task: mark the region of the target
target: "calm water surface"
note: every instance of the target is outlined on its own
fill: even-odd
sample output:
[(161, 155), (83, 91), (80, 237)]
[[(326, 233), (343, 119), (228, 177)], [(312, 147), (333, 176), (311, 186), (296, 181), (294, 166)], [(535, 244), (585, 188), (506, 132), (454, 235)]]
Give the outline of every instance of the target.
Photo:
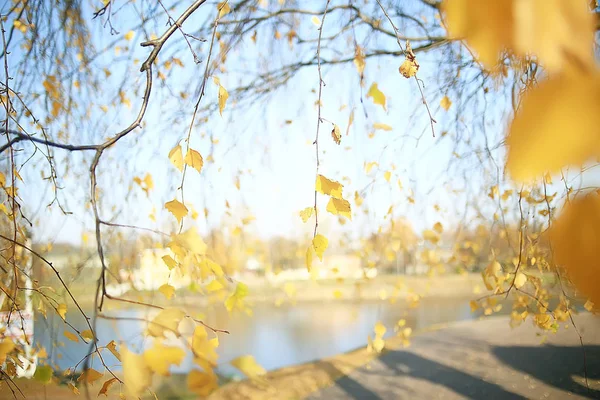
[[(276, 307), (271, 304), (258, 304), (253, 307), (253, 317), (238, 313), (231, 316), (224, 310), (213, 310), (204, 320), (212, 326), (229, 330), (231, 335), (220, 335), (219, 358), (219, 372), (229, 375), (239, 375), (236, 370), (228, 365), (229, 361), (241, 355), (252, 354), (265, 369), (270, 370), (335, 355), (366, 345), (368, 335), (373, 335), (373, 327), (378, 320), (388, 327), (388, 334), (393, 334), (392, 329), (399, 319), (405, 318), (408, 326), (414, 329), (421, 329), (434, 324), (472, 319), (477, 317), (470, 312), (469, 299), (444, 299), (424, 298), (418, 308), (410, 309), (403, 303), (390, 304), (386, 302), (314, 302)], [(37, 318), (34, 329), (34, 341), (45, 346), (52, 360), (61, 370), (71, 367), (81, 360), (89, 350), (88, 345), (69, 341), (63, 334), (66, 326), (61, 319), (48, 313), (48, 319)], [(142, 335), (148, 324), (138, 320), (99, 320), (97, 330), (99, 345), (104, 345), (114, 339), (138, 351), (148, 346), (152, 343)], [(129, 309), (120, 309), (111, 314), (119, 318), (152, 318), (151, 310)], [(81, 330), (86, 329), (82, 316), (69, 311), (68, 320)], [(185, 372), (193, 364), (189, 355), (180, 367), (174, 368), (172, 372)], [(119, 365), (118, 361), (107, 352), (105, 359), (108, 365)], [(96, 360), (96, 367), (101, 368)]]

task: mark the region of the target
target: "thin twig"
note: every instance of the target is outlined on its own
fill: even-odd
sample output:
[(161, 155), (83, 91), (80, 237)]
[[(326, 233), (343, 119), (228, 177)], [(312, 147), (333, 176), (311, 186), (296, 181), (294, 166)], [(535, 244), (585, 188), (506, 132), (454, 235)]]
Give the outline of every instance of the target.
[[(434, 119), (427, 101), (424, 94), (423, 89), (421, 85), (423, 81), (419, 79), (416, 73), (413, 77), (416, 83), (420, 93), (422, 101), (425, 107), (429, 117), (431, 129), (433, 137), (435, 137), (435, 130), (434, 125), (437, 121)], [(392, 26), (396, 37), (397, 42), (401, 50), (405, 52), (400, 39), (401, 35), (398, 29), (389, 15), (381, 3), (380, 0), (376, 0), (382, 11)]]
[[(319, 78), (319, 85), (317, 107), (317, 122), (315, 140), (313, 144), (315, 145), (316, 163), (316, 180), (319, 176), (320, 159), (319, 161), (319, 140), (320, 126), (323, 121), (321, 116), (322, 100), (322, 89), (325, 84), (322, 77), (321, 64), (321, 57), (320, 53), (321, 49), (321, 41), (323, 28), (326, 16), (329, 8), (330, 0), (327, 0), (325, 8), (318, 31), (319, 31), (316, 56), (317, 60), (317, 67)], [(318, 227), (318, 207), (317, 201), (318, 197), (318, 193), (315, 185), (314, 200), (314, 205), (315, 223), (313, 235), (313, 240), (316, 236)]]

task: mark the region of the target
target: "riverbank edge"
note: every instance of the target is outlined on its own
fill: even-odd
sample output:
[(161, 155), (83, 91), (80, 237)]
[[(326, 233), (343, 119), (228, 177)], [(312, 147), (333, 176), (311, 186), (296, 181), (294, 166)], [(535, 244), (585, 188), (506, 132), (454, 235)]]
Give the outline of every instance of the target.
[[(258, 399), (302, 399), (321, 389), (334, 385), (336, 381), (348, 375), (353, 371), (368, 364), (388, 351), (404, 348), (404, 338), (397, 336), (393, 336), (385, 340), (385, 347), (381, 354), (370, 352), (365, 345), (355, 349), (329, 357), (291, 366), (284, 367), (267, 373), (258, 380), (247, 379), (237, 382), (232, 382), (220, 387), (208, 397), (209, 400)], [(412, 336), (417, 336), (422, 334), (441, 330), (454, 326), (464, 324), (477, 324), (479, 320), (459, 321), (436, 324), (416, 330)], [(484, 319), (505, 319), (508, 325), (508, 316), (489, 316)]]

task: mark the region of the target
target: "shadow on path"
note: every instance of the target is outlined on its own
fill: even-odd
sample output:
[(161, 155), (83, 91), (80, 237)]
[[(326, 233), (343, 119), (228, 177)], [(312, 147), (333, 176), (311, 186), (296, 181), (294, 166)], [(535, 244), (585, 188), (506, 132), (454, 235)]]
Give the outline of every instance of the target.
[[(587, 379), (600, 379), (600, 346), (562, 346), (546, 345), (539, 347), (524, 347), (518, 346), (492, 347), (491, 352), (496, 358), (514, 370), (527, 374), (548, 385), (566, 391), (590, 398), (600, 398), (600, 391), (587, 388), (583, 380), (585, 373), (584, 364), (587, 368)], [(574, 380), (573, 376), (581, 377), (580, 382)], [(584, 349), (585, 351), (585, 365), (584, 362)]]
[(487, 397), (495, 399), (523, 399), (525, 398), (506, 389), (501, 386), (491, 382), (486, 381), (481, 378), (459, 370), (422, 357), (411, 352), (399, 350), (400, 351), (391, 351), (383, 355), (379, 360), (395, 373), (398, 378), (406, 377), (416, 379), (425, 380), (435, 384), (444, 386), (456, 393), (468, 398), (478, 398)]

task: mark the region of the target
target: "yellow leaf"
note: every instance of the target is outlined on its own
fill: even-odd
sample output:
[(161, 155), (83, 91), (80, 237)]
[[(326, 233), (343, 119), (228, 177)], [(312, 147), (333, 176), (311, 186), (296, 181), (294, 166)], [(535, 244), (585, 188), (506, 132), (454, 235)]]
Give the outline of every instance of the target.
[(182, 149), (180, 145), (178, 145), (172, 149), (169, 153), (169, 158), (171, 162), (178, 170), (182, 171), (183, 169), (183, 158)]
[(312, 244), (315, 251), (315, 253), (319, 258), (322, 262), (323, 259), (323, 255), (328, 246), (328, 239), (324, 236), (320, 234), (317, 234), (313, 239)]
[(589, 299), (593, 304), (600, 304), (600, 259), (597, 252), (600, 247), (600, 198), (596, 193), (578, 197), (566, 203), (560, 214), (550, 229), (550, 240), (554, 249), (554, 255), (556, 263), (565, 269), (568, 277), (582, 295)]
[(374, 123), (373, 125), (373, 129), (378, 130), (391, 131), (393, 128), (389, 125), (382, 123)]
[(591, 53), (595, 28), (593, 14), (589, 12), (586, 1), (557, 0), (550, 2), (542, 0), (499, 0), (495, 1), (475, 0), (447, 0), (442, 4), (449, 33), (452, 38), (465, 39), (468, 45), (478, 53), (479, 58), (488, 69), (492, 68), (497, 62), (502, 51), (507, 48), (522, 56), (534, 53), (547, 70), (555, 71), (569, 63), (588, 66), (593, 64), (593, 57)]
[(193, 368), (187, 375), (187, 383), (189, 390), (203, 398), (208, 396), (211, 393), (218, 388), (217, 376), (214, 374), (202, 372)]
[(77, 395), (81, 394), (80, 393), (79, 389), (72, 383), (69, 382), (67, 385), (72, 392)]
[(175, 289), (172, 285), (166, 284), (162, 284), (158, 289), (166, 298), (170, 300), (171, 299), (174, 297), (175, 293)]
[(440, 222), (436, 222), (433, 227), (434, 231), (438, 233), (438, 234), (442, 234), (443, 230), (443, 226)]
[(218, 357), (216, 350), (218, 346), (218, 341), (212, 340), (208, 338), (208, 335), (204, 326), (197, 325), (192, 336), (192, 346), (191, 344), (192, 351), (195, 357), (200, 358), (207, 361), (212, 365), (216, 365)]
[(266, 374), (266, 370), (259, 365), (256, 361), (252, 355), (247, 355), (236, 358), (229, 363), (250, 378), (255, 378), (262, 375)]
[(336, 299), (341, 299), (343, 297), (343, 293), (339, 290), (337, 289), (333, 291), (333, 297)]
[(9, 338), (7, 338), (0, 342), (0, 365), (3, 365), (6, 360), (6, 358), (7, 354), (8, 354), (14, 350), (15, 346), (14, 342)]
[(179, 224), (180, 223), (181, 223), (182, 218), (186, 216), (188, 214), (188, 210), (187, 207), (176, 199), (173, 200), (166, 203), (165, 204), (165, 208), (173, 214), (176, 218)]
[(472, 313), (479, 309), (479, 305), (476, 300), (471, 300), (469, 304), (470, 304), (470, 308)]
[(374, 166), (378, 166), (378, 163), (376, 162), (370, 162), (365, 164), (365, 171), (368, 175)]
[(387, 182), (390, 182), (391, 178), (391, 173), (390, 171), (386, 171), (384, 174), (384, 177)]
[(94, 335), (92, 331), (88, 329), (81, 332), (81, 336), (85, 339), (90, 340), (94, 340)]
[(428, 229), (423, 231), (423, 238), (428, 241), (436, 245), (440, 238), (438, 234), (435, 232), (431, 230)]
[(121, 357), (119, 352), (118, 352), (116, 348), (116, 344), (114, 340), (113, 340), (107, 344), (106, 347), (113, 355), (118, 361), (121, 361)]
[(355, 51), (355, 56), (353, 61), (356, 68), (360, 76), (362, 77), (365, 67), (366, 66), (364, 53), (361, 47), (357, 45), (356, 44)]
[(235, 290), (233, 294), (229, 296), (225, 302), (225, 305), (228, 311), (231, 312), (235, 309), (244, 309), (244, 300), (248, 293), (248, 288), (244, 283), (238, 282)]
[(330, 180), (322, 175), (318, 175), (316, 182), (316, 191), (330, 196), (336, 198), (341, 199), (342, 197), (343, 186), (340, 182)]
[(242, 229), (238, 226), (236, 226), (232, 231), (232, 233), (230, 233), (234, 236), (238, 236), (241, 235), (242, 231)]
[(108, 397), (108, 391), (113, 384), (118, 381), (118, 379), (113, 377), (114, 378), (109, 379), (106, 381), (104, 383), (98, 394), (98, 396), (102, 395), (106, 395), (104, 396)]
[(386, 109), (386, 98), (384, 94), (378, 88), (378, 87), (377, 83), (373, 83), (370, 88), (366, 96), (367, 98), (371, 97), (374, 103), (374, 104), (381, 105), (385, 111)]
[(600, 152), (600, 136), (597, 128), (600, 124), (600, 71), (591, 76), (581, 74), (577, 76), (569, 75), (555, 76), (532, 89), (525, 95), (520, 108), (513, 121), (506, 141), (508, 146), (507, 166), (513, 178), (520, 181), (528, 181), (548, 171), (552, 173), (559, 171), (562, 167), (581, 164)]
[(222, 283), (215, 279), (216, 280), (212, 280), (206, 287), (207, 291), (212, 292), (214, 292), (223, 289), (224, 287)]
[(351, 211), (351, 207), (349, 202), (343, 199), (338, 199), (331, 197), (328, 203), (326, 210), (331, 213), (335, 215), (340, 215), (350, 219), (352, 218)]
[(242, 223), (243, 225), (247, 225), (249, 224), (256, 219), (254, 216), (249, 216), (242, 219)]
[(185, 355), (185, 351), (179, 347), (168, 346), (155, 342), (152, 348), (145, 351), (143, 355), (145, 362), (149, 369), (158, 374), (164, 376), (170, 376), (169, 369), (172, 364), (180, 365)]
[(58, 314), (60, 315), (63, 320), (66, 320), (67, 307), (66, 304), (62, 304), (62, 303), (58, 305), (56, 309)]
[(77, 381), (79, 382), (83, 381), (88, 384), (91, 384), (103, 377), (103, 374), (96, 370), (92, 368), (85, 370), (79, 377)]
[(593, 53), (591, 49), (594, 44), (594, 34), (596, 30), (596, 20), (593, 13), (589, 13), (589, 1), (579, 0), (555, 0), (551, 2), (543, 0), (534, 0), (524, 1), (513, 0), (513, 9), (515, 21), (514, 44), (514, 50), (520, 55), (535, 54), (547, 71), (558, 71), (566, 64), (573, 64), (590, 66), (594, 65)]
[(199, 152), (195, 150), (191, 149), (189, 149), (185, 157), (185, 163), (189, 166), (195, 169), (200, 173), (203, 166), (203, 158)]
[(152, 372), (145, 362), (144, 356), (133, 353), (124, 346), (122, 353), (122, 357), (123, 381), (126, 389), (127, 395), (135, 399), (143, 395), (146, 390), (152, 384)]
[(178, 326), (186, 314), (181, 310), (174, 308), (167, 308), (160, 311), (154, 319), (148, 324), (148, 334), (154, 337), (165, 337), (165, 332), (169, 332), (173, 333), (177, 336), (179, 336)]
[(364, 199), (362, 198), (358, 192), (359, 191), (355, 191), (355, 193), (354, 200), (357, 207), (360, 207), (363, 203)]
[(416, 75), (417, 72), (419, 68), (419, 64), (415, 60), (411, 60), (408, 58), (406, 58), (399, 68), (399, 70), (400, 74), (404, 76), (406, 78), (410, 78)]
[(518, 272), (515, 277), (514, 282), (514, 286), (517, 288), (521, 288), (527, 281), (527, 277), (524, 273), (520, 272)]
[(202, 255), (206, 254), (207, 246), (202, 239), (198, 233), (197, 229), (193, 227), (180, 234), (174, 236), (174, 240), (167, 245), (169, 247), (173, 250), (173, 249), (178, 250), (176, 247), (180, 249), (184, 249), (187, 251), (197, 255)]
[(217, 9), (218, 7), (219, 13), (218, 18), (220, 19), (231, 11), (228, 1), (224, 1), (217, 4)]
[(169, 255), (166, 255), (162, 257), (162, 259), (166, 266), (171, 270), (177, 266), (177, 262)]
[(587, 311), (591, 312), (594, 311), (595, 307), (594, 303), (591, 301), (589, 300), (588, 299), (584, 305), (584, 307)]
[(224, 111), (229, 96), (228, 93), (225, 88), (221, 85), (219, 85), (219, 91), (218, 95), (219, 107), (220, 114), (222, 115), (223, 109)]
[(321, 26), (321, 22), (320, 18), (316, 16), (312, 16), (311, 21), (315, 26), (319, 27)]
[(133, 38), (135, 34), (134, 31), (131, 30), (127, 32), (124, 36), (124, 37), (127, 41), (131, 41)]
[(386, 328), (381, 322), (377, 322), (374, 328), (375, 336), (377, 338), (382, 338), (385, 334), (387, 330)]
[(335, 143), (339, 145), (341, 144), (341, 131), (338, 125), (334, 125), (334, 126), (331, 132), (332, 137)]
[(306, 208), (300, 212), (300, 217), (305, 224), (312, 215), (314, 211), (314, 207), (308, 207)]
[(0, 172), (0, 187), (4, 187), (6, 183), (6, 178), (4, 174)]
[(445, 110), (448, 111), (452, 104), (452, 101), (447, 97), (449, 96), (445, 96), (441, 99), (440, 103), (441, 107)]
[(498, 61), (500, 52), (511, 44), (513, 24), (513, 0), (497, 0), (493, 1), (477, 0), (446, 0), (441, 4), (446, 24), (450, 37), (457, 39), (465, 39), (468, 45), (478, 53), (479, 58), (487, 68), (493, 67)]
[(73, 333), (69, 331), (64, 331), (63, 334), (66, 338), (74, 342), (79, 342), (78, 336)]
[(306, 265), (308, 272), (311, 272), (312, 267), (313, 253), (313, 247), (312, 245), (307, 248), (305, 259), (306, 261)]

